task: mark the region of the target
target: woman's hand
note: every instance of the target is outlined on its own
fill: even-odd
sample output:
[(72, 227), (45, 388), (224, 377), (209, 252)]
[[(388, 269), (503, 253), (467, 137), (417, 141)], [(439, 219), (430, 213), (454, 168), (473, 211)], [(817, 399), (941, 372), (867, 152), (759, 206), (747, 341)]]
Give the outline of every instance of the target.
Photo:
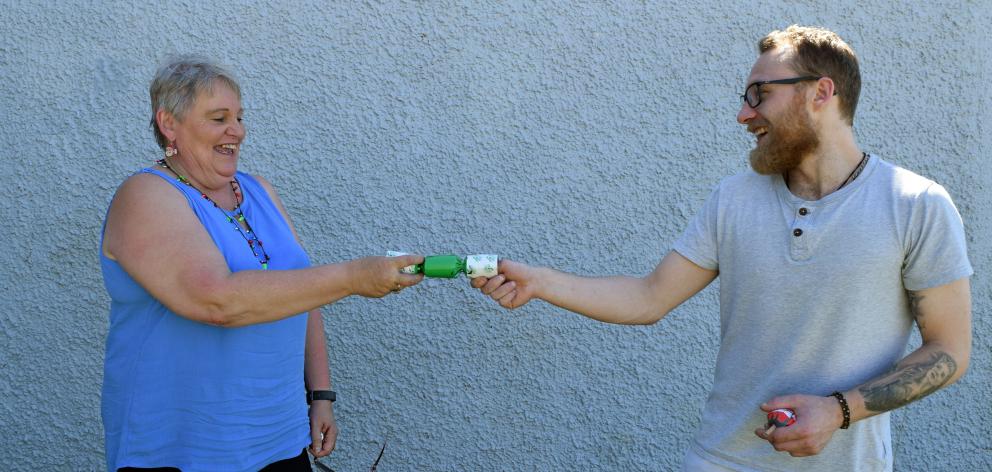
[(312, 443), (308, 451), (316, 458), (322, 457), (330, 455), (335, 447), (338, 433), (338, 430), (334, 416), (332, 402), (329, 400), (313, 400), (309, 408), (310, 428)]
[(375, 256), (358, 259), (349, 262), (351, 289), (351, 293), (370, 298), (379, 298), (391, 293), (397, 293), (407, 287), (415, 285), (423, 280), (423, 274), (414, 275), (401, 273), (400, 269), (406, 266), (423, 263), (424, 257), (420, 255), (405, 255), (393, 257)]

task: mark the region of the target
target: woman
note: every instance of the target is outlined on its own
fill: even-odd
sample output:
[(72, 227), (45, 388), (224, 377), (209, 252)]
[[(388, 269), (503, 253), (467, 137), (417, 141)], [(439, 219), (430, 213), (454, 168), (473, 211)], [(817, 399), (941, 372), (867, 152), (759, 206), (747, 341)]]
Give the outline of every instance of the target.
[(106, 352), (102, 405), (108, 471), (160, 468), (189, 472), (227, 470), (310, 470), (306, 447), (316, 458), (330, 454), (337, 437), (323, 325), (318, 308), (350, 295), (381, 297), (419, 283), (422, 276), (402, 274), (399, 268), (422, 261), (422, 256), (372, 257), (334, 264), (311, 266), (277, 194), (266, 180), (237, 171), (241, 143), (245, 137), (239, 84), (225, 69), (202, 59), (183, 57), (159, 68), (150, 87), (154, 134), (165, 155), (156, 165), (140, 171), (123, 182), (111, 203), (104, 226), (101, 263), (106, 287), (112, 300)]

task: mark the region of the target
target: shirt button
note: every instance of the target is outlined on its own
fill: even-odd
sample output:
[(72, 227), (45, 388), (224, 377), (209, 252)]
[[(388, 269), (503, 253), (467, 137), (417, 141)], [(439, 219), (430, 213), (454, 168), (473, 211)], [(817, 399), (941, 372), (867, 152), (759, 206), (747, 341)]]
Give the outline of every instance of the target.
[(807, 208), (804, 207), (799, 209), (799, 214), (802, 216), (804, 216), (808, 214), (809, 212)]
[(796, 237), (800, 237), (803, 233), (803, 231), (802, 230), (797, 228), (798, 229), (794, 229), (793, 234)]

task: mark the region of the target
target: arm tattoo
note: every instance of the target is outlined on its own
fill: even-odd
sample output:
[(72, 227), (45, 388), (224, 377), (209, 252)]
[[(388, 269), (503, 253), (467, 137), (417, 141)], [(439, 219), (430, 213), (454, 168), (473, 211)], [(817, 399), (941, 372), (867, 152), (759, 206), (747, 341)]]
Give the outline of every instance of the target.
[(920, 310), (920, 305), (925, 298), (926, 297), (919, 292), (913, 291), (907, 291), (911, 314), (916, 322), (921, 335), (924, 334), (926, 328), (926, 324), (924, 320), (924, 315)]
[(889, 411), (929, 395), (944, 385), (954, 374), (957, 368), (955, 360), (942, 350), (931, 354), (928, 359), (915, 363), (896, 366), (885, 376), (869, 383), (858, 389), (864, 398), (865, 406), (869, 411), (880, 412)]

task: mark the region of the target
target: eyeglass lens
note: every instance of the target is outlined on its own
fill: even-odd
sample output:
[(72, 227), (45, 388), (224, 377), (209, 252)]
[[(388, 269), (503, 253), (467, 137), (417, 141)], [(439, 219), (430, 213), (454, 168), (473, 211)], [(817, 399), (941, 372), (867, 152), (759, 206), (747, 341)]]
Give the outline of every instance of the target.
[(752, 108), (757, 107), (760, 103), (760, 93), (759, 89), (760, 85), (758, 83), (754, 83), (748, 86), (743, 97), (745, 102)]

